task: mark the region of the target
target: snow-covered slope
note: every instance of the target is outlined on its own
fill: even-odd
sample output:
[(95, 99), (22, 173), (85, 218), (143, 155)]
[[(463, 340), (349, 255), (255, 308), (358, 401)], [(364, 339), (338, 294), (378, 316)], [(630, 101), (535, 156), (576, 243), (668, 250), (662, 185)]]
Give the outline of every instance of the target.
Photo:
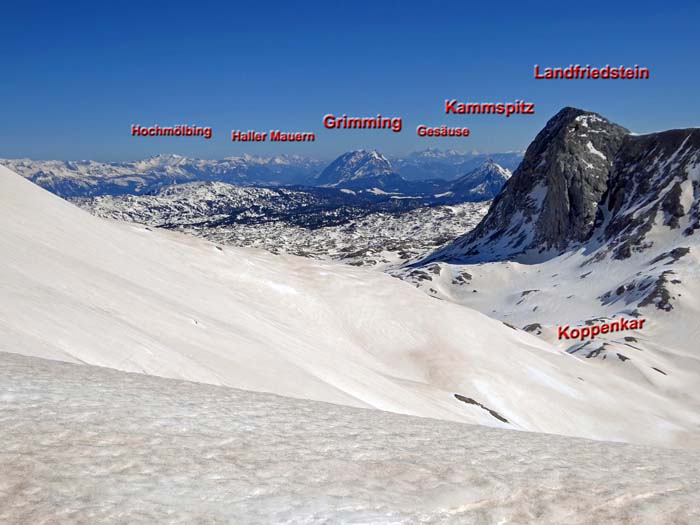
[[(476, 309), (490, 316), (537, 335), (544, 340), (588, 362), (592, 370), (608, 371), (650, 388), (669, 398), (684, 399), (700, 411), (700, 394), (695, 386), (700, 380), (700, 356), (697, 343), (700, 338), (700, 251), (695, 244), (688, 253), (668, 251), (662, 248), (646, 254), (635, 254), (624, 260), (605, 258), (592, 264), (583, 250), (566, 254), (535, 265), (507, 261), (466, 265), (432, 263), (421, 268), (399, 269), (400, 277), (413, 282), (432, 296)], [(558, 338), (558, 326), (578, 328), (620, 319), (645, 319), (644, 329), (596, 335), (595, 339)]]
[(166, 376), (417, 415), (605, 439), (697, 446), (698, 409), (693, 398), (670, 398), (653, 385), (594, 370), (587, 364), (524, 332), (457, 305), (431, 299), (409, 285), (378, 272), (243, 249), (220, 248), (196, 238), (98, 219), (34, 185), (4, 168), (0, 168), (0, 288), (0, 350)]
[(629, 523), (654, 525), (660, 523), (692, 524), (700, 522), (700, 456), (697, 451), (658, 449), (496, 429), (292, 399), (263, 394), (0, 353), (0, 441), (0, 521), (4, 523), (386, 523), (398, 524), (435, 523), (473, 524), (494, 523), (582, 524)]

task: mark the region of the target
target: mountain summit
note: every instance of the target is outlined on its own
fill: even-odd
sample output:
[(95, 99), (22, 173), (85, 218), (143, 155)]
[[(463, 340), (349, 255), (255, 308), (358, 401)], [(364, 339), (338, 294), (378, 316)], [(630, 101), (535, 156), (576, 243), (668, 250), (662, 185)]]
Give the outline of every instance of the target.
[(323, 171), (316, 180), (316, 184), (321, 186), (351, 188), (369, 188), (373, 187), (384, 188), (401, 183), (403, 179), (395, 172), (389, 160), (384, 156), (375, 150), (368, 151), (364, 150), (357, 150), (348, 152), (340, 156), (327, 167)]
[(530, 146), (521, 165), (507, 183), (478, 227), (429, 257), (428, 260), (468, 263), (504, 260), (535, 262), (549, 259), (566, 251), (581, 247), (601, 258), (609, 255), (616, 259), (623, 259), (652, 247), (681, 248), (700, 226), (700, 128), (680, 129), (642, 135), (636, 135), (594, 113), (566, 107), (549, 121)]
[(503, 186), (512, 175), (510, 171), (496, 163), (491, 159), (487, 159), (482, 165), (454, 181), (449, 189), (453, 194), (453, 198), (456, 202), (488, 200), (495, 197), (501, 190)]
[(476, 229), (460, 238), (433, 257), (474, 262), (506, 259), (514, 257), (546, 258), (551, 254), (557, 254), (572, 245), (588, 239), (592, 232), (600, 203), (608, 187), (608, 176), (615, 157), (629, 131), (595, 113), (568, 107), (563, 109), (550, 120), (528, 148), (521, 164), (496, 198), (489, 212)]

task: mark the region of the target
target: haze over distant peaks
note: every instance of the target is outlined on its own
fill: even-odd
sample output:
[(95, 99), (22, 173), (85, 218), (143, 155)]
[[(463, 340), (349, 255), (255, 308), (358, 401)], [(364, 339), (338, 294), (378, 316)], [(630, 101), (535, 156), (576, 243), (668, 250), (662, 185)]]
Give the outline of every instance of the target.
[[(495, 153), (490, 155), (476, 152), (464, 153), (453, 150), (428, 149), (421, 152), (411, 153), (402, 158), (389, 158), (376, 151), (347, 152), (334, 161), (335, 168), (355, 173), (349, 176), (327, 171), (327, 182), (321, 175), (329, 166), (326, 160), (291, 154), (268, 156), (242, 154), (218, 160), (196, 159), (174, 154), (160, 154), (141, 160), (118, 162), (101, 162), (90, 160), (71, 161), (19, 159), (0, 159), (0, 163), (48, 190), (64, 198), (109, 195), (149, 193), (171, 184), (201, 181), (210, 181), (244, 185), (334, 185), (341, 179), (351, 180), (353, 176), (368, 180), (379, 175), (378, 186), (406, 189), (405, 181), (424, 181), (432, 179), (455, 179), (476, 168), (489, 158), (511, 171), (520, 161), (521, 153)], [(432, 189), (428, 186), (408, 186), (409, 190), (429, 193)], [(348, 163), (343, 169), (339, 166)]]

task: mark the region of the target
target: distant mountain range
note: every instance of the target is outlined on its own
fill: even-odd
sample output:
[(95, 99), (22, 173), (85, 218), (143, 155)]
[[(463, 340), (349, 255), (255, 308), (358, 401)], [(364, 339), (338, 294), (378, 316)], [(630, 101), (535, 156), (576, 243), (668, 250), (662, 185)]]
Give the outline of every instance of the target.
[(504, 185), (511, 176), (511, 171), (498, 164), (491, 159), (487, 159), (485, 162), (473, 170), (457, 179), (449, 184), (448, 189), (449, 195), (445, 195), (450, 202), (481, 201), (492, 199), (499, 193)]
[(316, 182), (326, 186), (303, 186), (265, 187), (235, 185), (218, 182), (195, 182), (176, 184), (155, 190), (143, 195), (105, 195), (90, 197), (71, 197), (71, 201), (99, 216), (142, 223), (165, 228), (214, 228), (283, 222), (292, 226), (310, 229), (346, 224), (373, 213), (387, 213), (398, 215), (418, 208), (489, 200), (498, 193), (510, 176), (509, 171), (490, 161), (455, 181), (407, 181), (392, 171), (390, 162), (376, 151), (355, 151), (341, 156), (324, 171)]
[(323, 160), (293, 155), (280, 155), (272, 157), (245, 155), (217, 160), (194, 159), (176, 155), (159, 155), (140, 161), (106, 163), (88, 160), (74, 161), (15, 159), (0, 159), (0, 163), (42, 187), (64, 198), (149, 193), (173, 184), (203, 181), (221, 182), (240, 185), (268, 186), (295, 185), (339, 187), (359, 189), (379, 188), (385, 191), (395, 191), (413, 194), (426, 194), (450, 191), (445, 181), (461, 177), (490, 159), (508, 169), (517, 164), (522, 156), (518, 153), (497, 153), (490, 156), (476, 152), (462, 153), (451, 151), (427, 150), (391, 160), (377, 152), (360, 150), (343, 154), (329, 165)]
[(510, 171), (490, 159), (485, 160), (481, 165), (453, 181), (441, 179), (409, 180), (400, 175), (389, 160), (377, 151), (358, 150), (341, 155), (332, 163), (315, 179), (315, 183), (321, 186), (352, 189), (368, 189), (373, 188), (410, 195), (441, 198), (445, 201), (455, 202), (478, 201), (491, 199), (496, 195), (511, 175)]
[(272, 157), (245, 155), (217, 160), (193, 159), (177, 155), (158, 155), (144, 160), (129, 162), (106, 163), (87, 160), (81, 161), (38, 161), (26, 159), (1, 159), (0, 163), (42, 187), (64, 198), (104, 195), (139, 194), (151, 192), (168, 185), (199, 181), (213, 181), (244, 185), (259, 184), (267, 185), (298, 184), (307, 181), (310, 175), (321, 170), (326, 163), (319, 160), (293, 155), (280, 155)]
[(511, 171), (516, 169), (523, 157), (523, 151), (492, 153), (485, 153), (476, 151), (466, 152), (430, 148), (399, 157), (392, 157), (391, 160), (395, 170), (403, 177), (408, 180), (421, 180), (437, 178), (449, 180), (456, 179), (471, 171), (475, 170), (485, 162), (490, 160)]

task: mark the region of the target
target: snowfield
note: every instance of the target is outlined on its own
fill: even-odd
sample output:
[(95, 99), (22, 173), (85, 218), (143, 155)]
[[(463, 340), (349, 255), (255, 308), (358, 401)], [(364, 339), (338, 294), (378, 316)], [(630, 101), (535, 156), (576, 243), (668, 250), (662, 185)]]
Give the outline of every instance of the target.
[(700, 522), (700, 453), (696, 451), (660, 449), (488, 428), (293, 399), (271, 395), (0, 353), (0, 440), (0, 523), (311, 523), (596, 524), (694, 524)]

